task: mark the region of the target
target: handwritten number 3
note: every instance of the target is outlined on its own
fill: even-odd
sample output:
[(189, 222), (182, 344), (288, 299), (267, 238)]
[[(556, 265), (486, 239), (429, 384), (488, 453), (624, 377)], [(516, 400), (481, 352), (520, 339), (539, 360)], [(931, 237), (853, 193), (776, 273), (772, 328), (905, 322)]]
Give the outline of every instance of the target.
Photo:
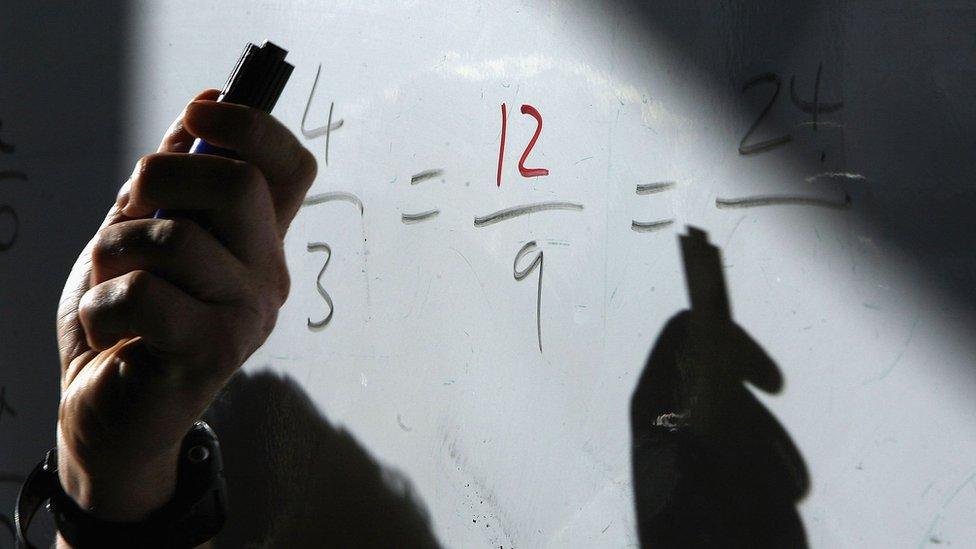
[[(530, 241), (518, 251), (516, 255), (513, 264), (513, 273), (516, 281), (521, 281), (534, 271), (538, 266), (539, 272), (538, 278), (537, 301), (537, 336), (539, 349), (542, 353), (541, 332), (541, 291), (543, 271), (543, 251), (538, 249), (535, 241)], [(520, 261), (524, 256), (533, 251), (538, 251), (537, 255), (525, 269), (519, 270), (518, 266)]]
[(332, 252), (330, 247), (327, 243), (322, 242), (308, 243), (307, 248), (308, 252), (319, 251), (323, 251), (328, 254), (324, 263), (316, 278), (316, 289), (329, 307), (328, 315), (322, 320), (314, 323), (309, 317), (307, 320), (307, 327), (313, 331), (324, 329), (331, 319), (334, 312), (334, 307), (332, 299), (321, 283), (321, 279), (325, 272), (331, 258)]

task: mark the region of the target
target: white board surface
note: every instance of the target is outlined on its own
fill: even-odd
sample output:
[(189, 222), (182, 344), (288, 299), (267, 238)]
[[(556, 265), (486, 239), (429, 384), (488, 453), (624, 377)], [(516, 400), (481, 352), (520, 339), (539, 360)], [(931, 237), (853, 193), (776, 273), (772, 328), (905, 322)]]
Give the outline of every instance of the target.
[[(273, 113), (295, 132), (333, 123), (329, 134), (302, 138), (321, 167), (308, 198), (350, 193), (363, 204), (335, 200), (304, 206), (285, 240), (293, 291), (269, 340), (243, 368), (252, 375), (269, 370), (296, 384), (330, 423), (355, 438), (371, 457), (406, 478), (437, 542), (450, 547), (625, 547), (637, 544), (630, 401), (667, 321), (690, 306), (680, 236), (699, 229), (718, 250), (733, 321), (764, 350), (784, 380), (779, 391), (744, 388), (782, 427), (805, 465), (810, 487), (794, 504), (807, 542), (813, 547), (918, 547), (949, 542), (962, 548), (976, 543), (976, 424), (972, 289), (976, 262), (963, 243), (975, 233), (965, 211), (973, 206), (973, 108), (975, 10), (969, 4), (888, 5), (700, 3), (680, 8), (621, 2), (434, 3), (418, 2), (140, 2), (127, 11), (118, 175), (150, 149), (188, 98), (204, 87), (219, 87), (244, 44), (269, 39), (287, 49), (296, 68)], [(550, 170), (541, 177), (522, 177), (518, 160), (538, 125), (522, 106), (535, 107), (544, 124), (525, 166)], [(557, 202), (561, 207), (481, 225), (475, 219), (510, 207)], [(44, 262), (23, 225), (17, 264), (39, 270)], [(45, 163), (73, 158), (53, 149), (29, 156), (29, 169), (43, 175)], [(0, 416), (0, 445), (26, 427)], [(503, 103), (508, 114), (500, 185), (497, 181)], [(21, 376), (3, 381), (12, 400), (19, 388), (41, 382)], [(331, 320), (321, 330), (308, 327), (330, 313), (317, 281), (333, 301)], [(22, 192), (0, 202), (41, 202), (41, 195)], [(541, 268), (515, 279), (541, 250)], [(782, 143), (752, 155), (748, 146), (779, 139)], [(409, 216), (437, 209), (438, 215), (411, 224)], [(0, 255), (4, 272), (13, 270), (13, 254)], [(516, 254), (534, 240), (536, 249), (516, 262)]]

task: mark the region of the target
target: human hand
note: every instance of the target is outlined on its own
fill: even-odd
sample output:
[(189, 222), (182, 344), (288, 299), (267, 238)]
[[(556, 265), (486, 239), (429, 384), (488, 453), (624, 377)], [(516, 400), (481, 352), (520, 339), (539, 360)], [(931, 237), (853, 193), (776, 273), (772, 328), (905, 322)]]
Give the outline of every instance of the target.
[[(96, 234), (81, 253), (68, 278), (59, 305), (57, 327), (61, 364), (61, 396), (57, 433), (59, 479), (66, 492), (93, 515), (111, 521), (139, 521), (171, 498), (175, 486), (177, 458), (182, 438), (234, 372), (267, 339), (290, 288), (282, 240), (316, 174), (316, 160), (286, 127), (269, 115), (243, 106), (215, 102), (217, 90), (207, 90), (196, 97), (165, 134), (157, 153), (142, 157)], [(242, 161), (207, 155), (187, 155), (194, 136), (236, 152)], [(209, 232), (187, 219), (152, 219), (158, 209), (192, 211), (210, 226)]]

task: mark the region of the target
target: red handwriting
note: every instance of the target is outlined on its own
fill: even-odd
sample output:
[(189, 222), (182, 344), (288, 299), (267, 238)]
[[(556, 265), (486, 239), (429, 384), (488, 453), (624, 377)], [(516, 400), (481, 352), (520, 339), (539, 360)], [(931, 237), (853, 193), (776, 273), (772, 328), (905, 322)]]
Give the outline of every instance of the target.
[[(525, 165), (526, 160), (534, 147), (542, 131), (542, 116), (536, 108), (527, 104), (523, 104), (520, 110), (522, 114), (526, 114), (531, 116), (537, 121), (537, 127), (532, 137), (521, 155), (518, 166), (519, 171), (522, 176), (527, 178), (532, 177), (546, 176), (549, 175), (549, 170), (545, 168), (526, 168)], [(501, 104), (502, 122), (502, 127), (496, 176), (496, 185), (500, 187), (502, 176), (502, 171), (504, 160), (505, 143), (507, 131), (507, 108), (505, 103)]]
[(505, 143), (507, 128), (507, 115), (506, 104), (502, 102), (501, 109), (502, 121), (500, 143), (496, 179), (496, 185), (500, 187), (504, 155)]
[(519, 163), (519, 170), (521, 175), (526, 178), (530, 177), (547, 176), (550, 170), (543, 168), (526, 168), (524, 165), (525, 161), (533, 148), (542, 130), (542, 119), (541, 115), (536, 108), (530, 105), (524, 104), (521, 107), (521, 114), (528, 114), (537, 120), (537, 127), (535, 132), (530, 140), (521, 157)]

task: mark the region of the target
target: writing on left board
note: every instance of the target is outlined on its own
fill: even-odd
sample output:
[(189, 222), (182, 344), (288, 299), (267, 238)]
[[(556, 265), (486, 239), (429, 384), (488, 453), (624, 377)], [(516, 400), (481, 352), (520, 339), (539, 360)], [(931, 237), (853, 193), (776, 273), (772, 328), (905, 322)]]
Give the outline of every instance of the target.
[[(0, 202), (0, 252), (5, 252), (14, 246), (19, 236), (20, 222), (16, 209), (11, 205)], [(27, 173), (17, 169), (8, 169), (0, 163), (0, 185), (4, 185), (6, 181), (28, 181)], [(11, 156), (16, 152), (16, 145), (4, 139), (3, 130), (3, 121), (0, 119), (0, 158)]]

